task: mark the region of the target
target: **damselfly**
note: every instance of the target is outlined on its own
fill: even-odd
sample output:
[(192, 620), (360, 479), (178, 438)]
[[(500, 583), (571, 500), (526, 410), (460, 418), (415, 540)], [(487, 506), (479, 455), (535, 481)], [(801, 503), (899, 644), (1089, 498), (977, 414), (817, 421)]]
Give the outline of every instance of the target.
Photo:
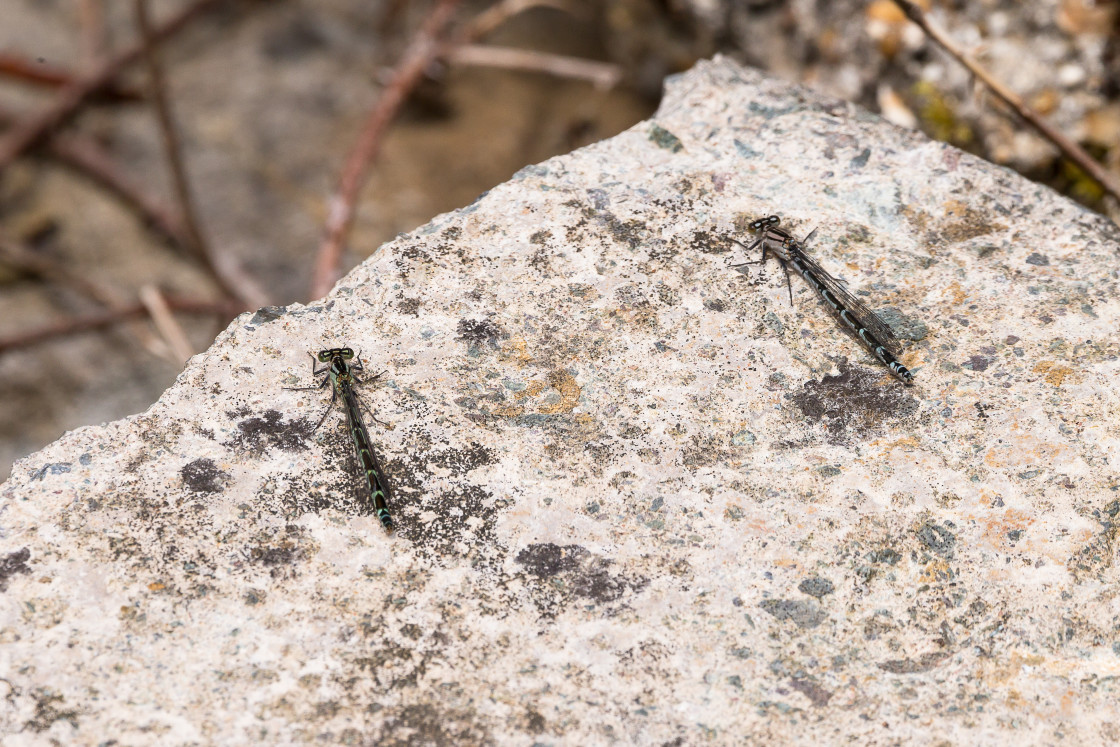
[[(313, 387), (285, 387), (289, 389), (303, 391), (315, 391), (331, 383), (333, 399), (315, 429), (320, 427), (330, 412), (336, 399), (341, 398), (348, 416), (350, 432), (354, 445), (360, 468), (364, 471), (369, 491), (369, 502), (384, 528), (390, 532), (394, 527), (388, 508), (389, 491), (383, 474), (373, 452), (367, 429), (361, 415), (361, 407), (353, 384), (363, 382), (355, 376), (354, 371), (365, 371), (359, 357), (357, 360), (351, 347), (325, 349), (313, 356), (313, 376), (326, 375), (318, 385)], [(317, 368), (315, 361), (329, 365), (324, 368)]]
[(792, 305), (792, 288), (789, 280), (788, 265), (792, 266), (817, 292), (852, 331), (889, 369), (894, 375), (907, 384), (912, 384), (913, 375), (898, 359), (900, 347), (898, 339), (887, 324), (809, 256), (804, 249), (815, 234), (815, 229), (801, 242), (778, 226), (781, 218), (775, 214), (752, 222), (749, 226), (758, 238), (748, 246), (732, 239), (749, 251), (762, 244), (762, 257), (759, 261), (740, 263), (732, 267), (765, 263), (767, 250), (776, 256), (785, 272)]

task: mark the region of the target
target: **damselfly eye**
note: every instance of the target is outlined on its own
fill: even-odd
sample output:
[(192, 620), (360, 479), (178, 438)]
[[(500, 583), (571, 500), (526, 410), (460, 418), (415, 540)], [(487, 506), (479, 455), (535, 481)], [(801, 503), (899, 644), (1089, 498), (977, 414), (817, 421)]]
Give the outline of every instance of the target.
[(331, 351), (327, 350), (318, 352), (317, 357), (318, 361), (325, 363), (330, 361), (331, 357)]
[(765, 220), (771, 224), (776, 225), (780, 223), (780, 217), (777, 215), (771, 215)]
[(352, 348), (343, 348), (338, 351), (343, 358), (348, 360), (353, 358), (354, 354)]

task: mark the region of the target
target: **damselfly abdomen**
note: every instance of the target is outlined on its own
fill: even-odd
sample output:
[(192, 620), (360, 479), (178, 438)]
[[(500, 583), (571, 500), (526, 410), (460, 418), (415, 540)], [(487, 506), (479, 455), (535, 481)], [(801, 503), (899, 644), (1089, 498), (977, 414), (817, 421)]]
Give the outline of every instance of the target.
[[(316, 429), (322, 425), (336, 399), (341, 399), (348, 417), (348, 423), (359, 466), (364, 472), (368, 489), (368, 504), (386, 530), (392, 531), (393, 523), (388, 508), (389, 489), (373, 451), (368, 432), (361, 414), (361, 408), (354, 385), (363, 382), (355, 376), (353, 372), (365, 370), (359, 359), (355, 360), (353, 349), (347, 347), (322, 350), (313, 356), (313, 376), (326, 375), (317, 386), (292, 388), (298, 390), (318, 390), (330, 383), (332, 388), (332, 398), (331, 403), (317, 425)], [(329, 365), (324, 368), (317, 368), (315, 361)]]

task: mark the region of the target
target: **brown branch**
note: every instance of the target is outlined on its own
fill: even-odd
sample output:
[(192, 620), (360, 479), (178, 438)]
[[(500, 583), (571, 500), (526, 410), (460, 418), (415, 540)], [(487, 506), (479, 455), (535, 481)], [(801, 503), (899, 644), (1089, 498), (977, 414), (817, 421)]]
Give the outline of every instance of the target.
[(1107, 192), (1115, 198), (1120, 200), (1120, 182), (1076, 143), (1050, 124), (1022, 101), (1020, 97), (1002, 84), (976, 62), (966, 55), (942, 30), (930, 23), (923, 10), (910, 0), (893, 0), (903, 13), (951, 56), (964, 66), (1025, 122), (1057, 147), (1063, 155), (1078, 166)]
[[(62, 88), (76, 83), (80, 79), (66, 69), (43, 62), (33, 61), (23, 56), (9, 52), (0, 52), (0, 76), (20, 80), (29, 83), (52, 88)], [(114, 83), (105, 86), (104, 90), (98, 93), (98, 98), (103, 100), (126, 101), (142, 101), (142, 95), (134, 89)]]
[(212, 249), (202, 230), (183, 161), (181, 140), (171, 110), (166, 81), (159, 58), (155, 34), (149, 18), (147, 0), (135, 0), (134, 6), (136, 22), (143, 40), (143, 54), (150, 81), (150, 93), (162, 136), (165, 157), (171, 172), (174, 189), (192, 251), (220, 288), (230, 297), (241, 299), (246, 306), (250, 305), (249, 299), (245, 298), (239, 285), (230, 278), (216, 262)]
[[(94, 71), (62, 89), (53, 102), (37, 114), (31, 115), (15, 126), (0, 143), (0, 173), (4, 170), (13, 160), (40, 143), (50, 134), (65, 124), (74, 117), (89, 97), (109, 86), (120, 72), (138, 59), (143, 53), (145, 44), (141, 41), (112, 57), (96, 67)], [(152, 40), (158, 42), (167, 39), (182, 29), (203, 12), (229, 1), (227, 0), (196, 0), (153, 31)]]
[[(147, 315), (147, 309), (141, 302), (123, 307), (72, 318), (0, 339), (0, 354), (19, 348), (28, 347), (48, 340), (103, 328), (125, 321)], [(172, 310), (180, 313), (207, 316), (218, 316), (228, 319), (236, 315), (241, 309), (238, 304), (228, 301), (213, 302), (187, 298), (167, 297), (167, 304)]]
[[(75, 172), (88, 178), (120, 199), (125, 206), (133, 210), (146, 224), (175, 246), (189, 253), (190, 245), (178, 215), (146, 189), (134, 182), (120, 170), (113, 158), (93, 139), (81, 134), (65, 134), (52, 137), (46, 147), (48, 155)], [(0, 108), (0, 126), (8, 124), (16, 119), (8, 111)]]
[(440, 0), (412, 39), (390, 77), (390, 81), (369, 113), (358, 139), (346, 160), (337, 191), (331, 198), (323, 237), (315, 262), (309, 293), (311, 299), (320, 298), (328, 292), (336, 279), (343, 246), (354, 218), (356, 202), (370, 166), (378, 156), (383, 135), (410, 92), (420, 80), (425, 70), (444, 48), (439, 41), (451, 19), (459, 0)]

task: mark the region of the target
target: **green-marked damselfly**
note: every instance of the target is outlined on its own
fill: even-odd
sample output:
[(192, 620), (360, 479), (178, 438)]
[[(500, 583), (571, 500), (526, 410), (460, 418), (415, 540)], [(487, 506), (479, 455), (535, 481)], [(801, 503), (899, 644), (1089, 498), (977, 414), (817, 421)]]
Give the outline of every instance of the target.
[[(389, 490), (385, 477), (375, 457), (369, 436), (361, 414), (361, 406), (353, 384), (365, 383), (353, 373), (364, 371), (360, 358), (355, 358), (354, 351), (348, 347), (321, 350), (317, 355), (313, 354), (313, 376), (325, 375), (322, 381), (315, 387), (284, 387), (296, 391), (315, 391), (331, 383), (333, 399), (315, 429), (322, 425), (337, 399), (341, 398), (348, 417), (350, 432), (360, 468), (364, 471), (369, 491), (369, 503), (386, 531), (393, 531), (393, 522), (388, 508)], [(315, 361), (328, 365), (324, 368), (318, 368)]]
[[(890, 328), (880, 317), (845, 288), (843, 284), (826, 271), (806, 253), (805, 246), (817, 231), (812, 231), (804, 240), (799, 241), (778, 226), (781, 219), (775, 214), (751, 222), (749, 227), (758, 237), (748, 247), (733, 239), (731, 240), (750, 251), (761, 244), (762, 256), (759, 261), (736, 264), (732, 267), (765, 263), (767, 251), (773, 252), (785, 270), (787, 263), (791, 264), (814, 289), (851, 331), (887, 366), (891, 373), (906, 384), (913, 384), (913, 374), (898, 360), (900, 347), (898, 339)], [(789, 277), (786, 270), (791, 304), (793, 300)]]

